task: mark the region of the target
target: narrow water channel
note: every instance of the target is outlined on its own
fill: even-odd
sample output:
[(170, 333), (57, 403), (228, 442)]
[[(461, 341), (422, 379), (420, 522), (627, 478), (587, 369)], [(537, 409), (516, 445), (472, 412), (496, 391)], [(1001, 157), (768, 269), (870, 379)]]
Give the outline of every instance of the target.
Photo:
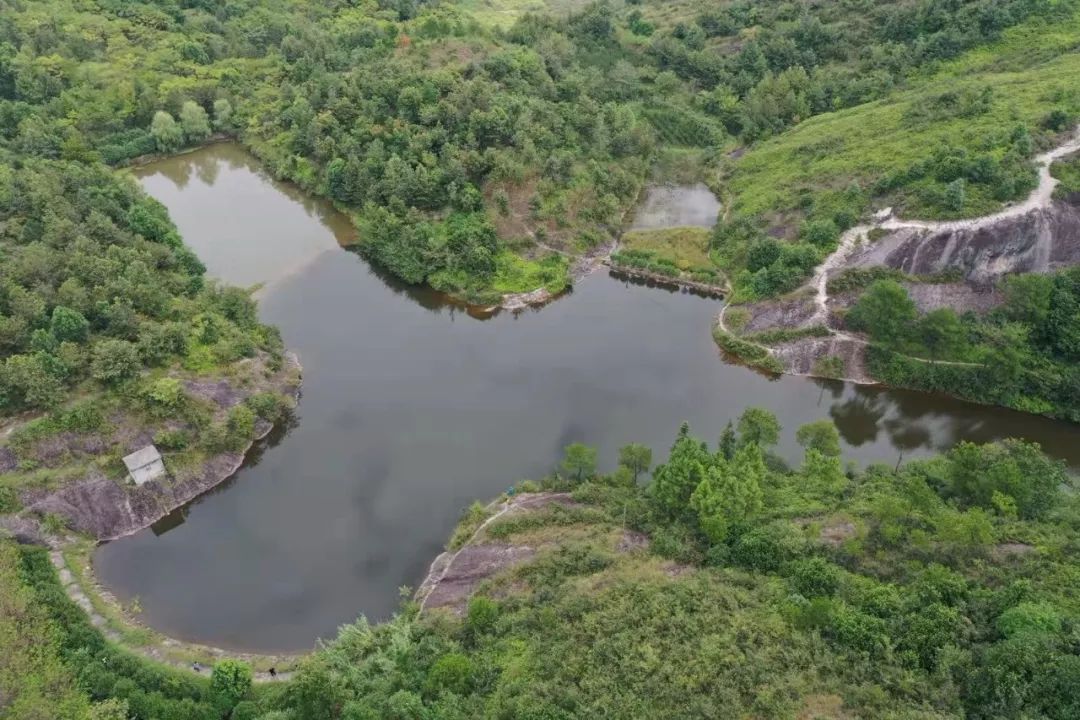
[(184, 238), (207, 264), (211, 275), (245, 286), (263, 282), (261, 317), (278, 326), (305, 366), (303, 394), (295, 422), (259, 446), (235, 478), (142, 533), (101, 546), (94, 557), (98, 576), (125, 602), (138, 597), (145, 623), (181, 639), (252, 651), (304, 650), (362, 613), (373, 621), (387, 618), (397, 606), (399, 586), (416, 586), (468, 503), (493, 496), (519, 479), (540, 477), (557, 463), (564, 445), (579, 440), (600, 447), (602, 464), (611, 468), (618, 446), (636, 440), (664, 453), (683, 419), (710, 441), (749, 404), (776, 411), (785, 429), (781, 453), (796, 462), (795, 428), (822, 416), (836, 421), (852, 460), (889, 462), (944, 449), (961, 439), (985, 441), (1013, 435), (1038, 440), (1047, 451), (1080, 466), (1076, 426), (923, 394), (788, 377), (775, 380), (721, 361), (708, 331), (719, 306), (714, 300), (628, 284), (599, 273), (584, 280), (567, 296), (536, 312), (477, 319), (433, 293), (388, 281), (355, 254), (338, 247), (350, 234), (349, 222), (328, 206), (268, 178), (251, 156), (234, 144), (220, 144), (145, 167), (137, 173), (145, 188), (168, 207)]

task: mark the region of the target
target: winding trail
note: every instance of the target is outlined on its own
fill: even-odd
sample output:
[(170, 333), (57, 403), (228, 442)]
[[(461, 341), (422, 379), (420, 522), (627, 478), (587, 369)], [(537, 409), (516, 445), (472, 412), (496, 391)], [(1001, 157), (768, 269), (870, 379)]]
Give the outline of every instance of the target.
[[(114, 597), (91, 578), (82, 577), (69, 567), (62, 551), (56, 546), (49, 551), (49, 558), (57, 573), (60, 583), (70, 600), (80, 607), (92, 624), (107, 640), (128, 652), (137, 654), (149, 660), (189, 672), (210, 674), (214, 663), (227, 659), (241, 660), (252, 666), (252, 680), (257, 683), (287, 681), (295, 675), (293, 669), (302, 654), (276, 655), (237, 652), (209, 646), (183, 642), (165, 637), (144, 645), (136, 645), (126, 641), (123, 634), (113, 627), (111, 621), (99, 612), (91, 598), (95, 596), (102, 602), (113, 607), (132, 628), (141, 627), (128, 617)], [(267, 666), (284, 668), (274, 674), (258, 668)], [(95, 584), (93, 591), (83, 586), (86, 582)]]
[[(841, 235), (837, 248), (817, 268), (805, 287), (813, 288), (815, 296), (815, 310), (806, 326), (821, 325), (836, 339), (866, 346), (869, 341), (830, 326), (828, 307), (828, 281), (831, 273), (844, 265), (851, 254), (864, 240), (870, 231), (876, 229), (890, 230), (913, 229), (929, 231), (933, 233), (986, 228), (1008, 219), (1019, 217), (1050, 207), (1058, 180), (1051, 175), (1050, 168), (1054, 161), (1080, 151), (1080, 126), (1076, 126), (1071, 138), (1060, 145), (1035, 157), (1033, 161), (1038, 167), (1039, 184), (1023, 202), (1009, 206), (995, 213), (979, 217), (950, 221), (931, 221), (905, 220), (891, 216), (891, 210), (875, 222), (852, 227)], [(974, 367), (981, 364), (955, 361), (938, 361), (912, 356), (905, 356), (914, 361), (937, 364)], [(738, 336), (725, 325), (725, 314), (729, 306), (725, 304), (717, 317), (717, 326), (722, 332)], [(775, 349), (749, 340), (744, 340), (775, 356)]]
[[(1080, 126), (1078, 126), (1070, 139), (1059, 146), (1033, 158), (1038, 168), (1039, 181), (1037, 186), (1023, 202), (1007, 207), (996, 213), (979, 217), (950, 221), (932, 221), (904, 220), (893, 217), (887, 217), (876, 223), (853, 227), (843, 234), (837, 248), (816, 270), (811, 282), (816, 290), (816, 308), (814, 320), (828, 327), (828, 292), (827, 288), (829, 273), (842, 265), (859, 242), (871, 230), (877, 228), (888, 230), (915, 229), (939, 232), (979, 229), (992, 226), (1004, 220), (1023, 216), (1050, 207), (1058, 180), (1051, 175), (1050, 168), (1054, 161), (1080, 151)], [(834, 334), (841, 332), (830, 329)]]

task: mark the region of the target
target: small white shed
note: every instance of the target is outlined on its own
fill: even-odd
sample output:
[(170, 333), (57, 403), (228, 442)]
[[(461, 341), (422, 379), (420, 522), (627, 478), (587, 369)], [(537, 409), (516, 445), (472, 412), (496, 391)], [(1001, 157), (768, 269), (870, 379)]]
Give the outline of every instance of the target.
[(165, 477), (166, 471), (161, 455), (155, 446), (151, 444), (124, 457), (123, 460), (129, 472), (129, 479), (137, 485), (142, 485), (150, 481)]

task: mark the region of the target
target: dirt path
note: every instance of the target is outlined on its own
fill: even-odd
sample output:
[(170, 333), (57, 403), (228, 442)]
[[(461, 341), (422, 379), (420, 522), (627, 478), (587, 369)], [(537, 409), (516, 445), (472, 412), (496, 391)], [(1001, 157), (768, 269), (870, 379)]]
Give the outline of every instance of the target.
[(1039, 168), (1039, 185), (1031, 193), (1024, 202), (1004, 208), (998, 213), (960, 220), (933, 221), (923, 220), (904, 220), (890, 216), (870, 225), (858, 226), (841, 235), (839, 245), (814, 272), (813, 278), (810, 282), (816, 291), (816, 303), (819, 308), (813, 316), (825, 324), (828, 317), (828, 273), (839, 268), (862, 238), (871, 230), (878, 228), (885, 230), (929, 230), (933, 232), (961, 230), (975, 230), (992, 226), (1001, 221), (1023, 216), (1048, 207), (1053, 200), (1057, 181), (1050, 173), (1050, 167), (1055, 161), (1075, 152), (1080, 152), (1080, 127), (1078, 125), (1071, 138), (1052, 150), (1036, 156), (1035, 161)]
[[(816, 270), (809, 284), (816, 290), (815, 300), (816, 308), (814, 319), (828, 328), (828, 281), (830, 272), (840, 267), (862, 239), (874, 228), (888, 230), (917, 229), (935, 232), (977, 229), (991, 226), (1004, 220), (1019, 217), (1050, 206), (1058, 180), (1051, 176), (1050, 167), (1055, 160), (1080, 151), (1080, 125), (1074, 130), (1073, 137), (1058, 147), (1035, 157), (1034, 161), (1038, 167), (1039, 183), (1029, 196), (1022, 202), (986, 216), (952, 221), (932, 221), (904, 220), (890, 216), (872, 224), (856, 226), (843, 234), (837, 248)], [(829, 328), (835, 334), (840, 332)]]
[(815, 290), (815, 299), (816, 309), (812, 322), (818, 323), (828, 327), (828, 291), (827, 287), (830, 272), (841, 266), (850, 254), (873, 227), (869, 225), (859, 225), (848, 230), (842, 235), (838, 246), (815, 271), (810, 283)]
[[(908, 220), (887, 216), (872, 223), (855, 226), (842, 234), (837, 247), (816, 269), (807, 286), (814, 291), (815, 311), (808, 324), (822, 325), (837, 339), (867, 346), (868, 341), (830, 326), (828, 306), (828, 283), (831, 273), (843, 266), (850, 255), (874, 229), (892, 230), (913, 229), (935, 232), (979, 229), (1050, 207), (1058, 181), (1051, 175), (1050, 168), (1054, 161), (1080, 151), (1080, 125), (1070, 139), (1059, 146), (1034, 158), (1038, 170), (1039, 184), (1024, 201), (989, 215), (953, 221), (930, 221)], [(938, 361), (912, 356), (904, 356), (917, 362), (974, 367), (981, 364), (955, 361)], [(725, 324), (725, 315), (728, 305), (724, 305), (717, 317), (718, 328), (724, 333), (735, 335)], [(752, 341), (745, 341), (755, 345), (772, 355), (776, 355), (775, 349)]]
[[(227, 659), (241, 660), (253, 666), (253, 682), (262, 682), (288, 681), (293, 675), (292, 670), (283, 670), (272, 676), (268, 671), (254, 670), (254, 666), (291, 667), (300, 656), (271, 656), (232, 652), (219, 648), (185, 643), (165, 637), (157, 642), (145, 645), (136, 645), (126, 642), (122, 634), (110, 625), (109, 619), (99, 613), (89, 595), (95, 594), (99, 597), (105, 594), (100, 589), (96, 592), (85, 589), (78, 573), (69, 568), (62, 551), (54, 549), (49, 552), (49, 558), (57, 572), (60, 582), (69, 598), (82, 609), (92, 624), (107, 640), (124, 649), (150, 660), (193, 673), (209, 675), (215, 662)], [(102, 598), (103, 602), (109, 602), (110, 598)]]

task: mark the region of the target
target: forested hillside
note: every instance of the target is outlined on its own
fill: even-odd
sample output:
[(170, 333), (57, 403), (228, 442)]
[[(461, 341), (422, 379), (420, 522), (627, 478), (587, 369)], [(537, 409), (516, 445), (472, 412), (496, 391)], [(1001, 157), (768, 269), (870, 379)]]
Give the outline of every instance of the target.
[[(627, 445), (613, 474), (597, 473), (594, 449), (571, 445), (560, 469), (539, 483), (520, 483), (517, 492), (561, 491), (571, 498), (530, 512), (506, 515), (477, 529), (499, 506), (470, 510), (450, 545), (534, 549), (529, 561), (510, 565), (481, 584), (462, 617), (406, 603), (396, 620), (373, 627), (362, 621), (342, 629), (337, 640), (306, 659), (290, 682), (251, 687), (250, 676), (229, 662), (217, 667), (210, 682), (146, 664), (105, 644), (56, 584), (43, 550), (0, 548), (1, 603), (12, 605), (51, 642), (39, 656), (19, 646), (0, 663), (0, 688), (15, 682), (16, 718), (44, 717), (32, 712), (67, 702), (72, 720), (82, 719), (89, 700), (99, 703), (95, 718), (294, 720), (394, 720), (630, 718), (1037, 718), (1068, 720), (1080, 714), (1080, 605), (1075, 591), (1080, 545), (1080, 511), (1074, 482), (1035, 446), (1016, 441), (984, 446), (962, 444), (943, 456), (902, 466), (844, 469), (836, 429), (827, 421), (812, 422), (795, 432), (806, 453), (799, 467), (789, 468), (769, 450), (784, 430), (769, 412), (751, 408), (712, 445), (681, 428), (668, 455), (654, 469), (647, 447)], [(19, 685), (20, 671), (49, 682)]]
[[(0, 516), (76, 479), (123, 477), (122, 455), (153, 441), (177, 478), (222, 452), (238, 454), (284, 413), (298, 381), (276, 331), (260, 323), (248, 291), (211, 283), (165, 213), (122, 168), (228, 136), (251, 148), (274, 174), (335, 202), (357, 225), (360, 249), (397, 277), (484, 303), (543, 287), (554, 294), (570, 285), (574, 262), (610, 249), (647, 183), (704, 181), (725, 203), (721, 219), (700, 248), (703, 231), (666, 233), (671, 254), (712, 283), (726, 277), (736, 300), (787, 299), (836, 248), (842, 233), (886, 204), (905, 217), (962, 219), (1025, 197), (1037, 182), (1032, 157), (1061, 139), (1080, 119), (1080, 8), (1074, 0), (911, 0), (554, 2), (367, 0), (0, 0), (0, 415)], [(473, 507), (452, 540), (527, 545), (531, 558), (482, 583), (461, 617), (405, 600), (397, 618), (374, 628), (361, 620), (306, 660), (290, 680), (255, 686), (246, 665), (224, 661), (206, 679), (131, 655), (108, 641), (65, 593), (45, 551), (0, 539), (0, 713), (15, 720), (339, 720), (415, 720), (718, 717), (1068, 720), (1080, 716), (1080, 509), (1075, 481), (1030, 443), (962, 444), (939, 457), (893, 467), (844, 465), (835, 428), (823, 421), (796, 430), (804, 461), (791, 468), (771, 451), (783, 429), (768, 411), (751, 409), (714, 444), (680, 429), (669, 455), (655, 468), (645, 446), (627, 446), (612, 474), (597, 471), (595, 449), (572, 445), (560, 469), (515, 492), (567, 492), (568, 503), (482, 525), (498, 507)], [(1002, 304), (986, 314), (918, 311), (908, 289), (925, 278), (878, 270), (838, 277), (846, 327), (868, 339), (871, 370), (886, 381), (1078, 420), (1080, 404), (1080, 274), (1067, 270), (1005, 280)], [(1076, 161), (1055, 166), (1063, 199), (1080, 192)], [(45, 534), (66, 532), (58, 516), (43, 514)]]
[[(1029, 22), (1028, 40), (1072, 19), (1072, 0), (941, 2), (718, 3), (698, 9), (676, 3), (588, 4), (559, 17), (525, 14), (503, 29), (487, 29), (454, 3), (152, 2), (79, 5), (49, 0), (5, 0), (0, 27), (0, 113), (8, 153), (114, 163), (203, 141), (214, 130), (238, 135), (278, 174), (334, 199), (354, 213), (368, 253), (398, 276), (478, 298), (500, 292), (566, 285), (565, 260), (544, 248), (579, 254), (609, 243), (651, 171), (691, 173), (718, 185), (726, 151), (771, 137), (816, 115), (871, 103), (921, 83), (920, 77), (974, 47), (999, 40), (1008, 27)], [(1066, 127), (1075, 109), (1070, 95), (1033, 97), (1018, 116), (999, 119), (1000, 110), (1015, 105), (1008, 91), (968, 79), (905, 114), (903, 137), (888, 138), (889, 129), (871, 121), (860, 128), (879, 141), (902, 145), (911, 165), (892, 170), (839, 134), (799, 145), (798, 158), (773, 159), (781, 145), (762, 145), (724, 171), (732, 215), (718, 230), (715, 257), (740, 286), (762, 294), (792, 288), (880, 193), (918, 198), (915, 208), (939, 213), (968, 212), (1022, 195), (1031, 185), (1032, 137)], [(925, 130), (989, 113), (995, 118), (994, 134), (955, 137), (955, 152), (919, 140)], [(747, 259), (748, 242), (778, 228), (790, 240), (763, 266), (762, 249)], [(832, 157), (834, 176), (810, 186), (799, 183), (803, 170)], [(956, 181), (971, 174), (971, 187), (959, 194)], [(1027, 64), (1048, 60), (1035, 52)], [(1054, 82), (1067, 82), (1059, 67)]]

